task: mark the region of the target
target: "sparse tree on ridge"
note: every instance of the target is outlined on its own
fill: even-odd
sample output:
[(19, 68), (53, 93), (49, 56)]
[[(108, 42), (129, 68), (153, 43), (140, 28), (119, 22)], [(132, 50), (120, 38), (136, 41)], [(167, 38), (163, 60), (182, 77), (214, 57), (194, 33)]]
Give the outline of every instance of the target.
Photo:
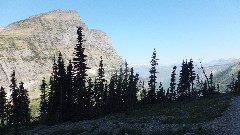
[(151, 66), (149, 79), (151, 79), (148, 82), (149, 90), (147, 96), (148, 102), (151, 103), (156, 103), (156, 82), (157, 84), (156, 80), (157, 76), (156, 78), (156, 73), (159, 73), (156, 71), (156, 67), (158, 64), (157, 62), (158, 60), (156, 56), (156, 52), (157, 53), (155, 49), (154, 48), (153, 56), (152, 54)]
[(196, 74), (194, 70), (194, 65), (192, 59), (190, 59), (189, 63), (188, 61), (189, 75), (189, 84), (191, 85), (188, 85), (192, 87), (190, 88), (189, 86), (188, 91), (189, 97), (193, 96), (190, 94), (192, 94), (196, 91), (194, 91), (194, 81), (196, 77)]
[(178, 99), (183, 100), (189, 99), (190, 97), (189, 98), (190, 92), (189, 94), (190, 86), (189, 79), (190, 73), (189, 75), (190, 71), (189, 73), (188, 63), (186, 59), (186, 63), (184, 60), (183, 62), (181, 67), (182, 67), (181, 71), (180, 72), (179, 80), (178, 89), (178, 95), (179, 95)]
[(168, 100), (172, 101), (176, 100), (176, 90), (175, 92), (176, 84), (176, 71), (177, 67), (175, 66), (174, 65), (173, 70), (171, 76), (170, 87), (167, 93), (169, 94), (167, 94)]

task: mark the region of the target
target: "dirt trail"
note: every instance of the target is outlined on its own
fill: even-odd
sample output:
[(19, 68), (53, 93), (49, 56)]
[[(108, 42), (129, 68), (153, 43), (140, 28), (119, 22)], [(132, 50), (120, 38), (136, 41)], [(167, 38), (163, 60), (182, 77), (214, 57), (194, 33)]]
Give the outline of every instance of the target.
[(223, 113), (222, 117), (220, 117), (218, 118), (206, 125), (207, 127), (205, 128), (208, 128), (214, 131), (214, 134), (221, 135), (240, 135), (240, 96), (238, 96), (233, 98), (232, 97), (230, 107)]

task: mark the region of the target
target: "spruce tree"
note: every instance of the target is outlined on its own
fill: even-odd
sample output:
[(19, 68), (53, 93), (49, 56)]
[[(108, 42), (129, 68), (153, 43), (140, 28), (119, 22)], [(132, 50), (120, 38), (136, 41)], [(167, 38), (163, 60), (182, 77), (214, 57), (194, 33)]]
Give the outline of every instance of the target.
[(126, 99), (125, 103), (127, 107), (127, 111), (129, 110), (133, 110), (135, 108), (137, 101), (137, 96), (138, 88), (137, 86), (139, 78), (138, 79), (138, 74), (134, 75), (134, 71), (133, 68), (131, 68), (129, 78), (129, 84), (127, 88), (126, 94), (126, 98), (124, 99)]
[(182, 68), (180, 72), (179, 80), (178, 89), (178, 93), (179, 97), (177, 97), (181, 100), (185, 100), (191, 98), (189, 97), (190, 93), (189, 94), (190, 90), (190, 86), (189, 79), (190, 74), (187, 61), (185, 62), (184, 60), (181, 67), (182, 67)]
[(176, 99), (176, 90), (175, 92), (176, 84), (176, 71), (177, 67), (175, 66), (174, 65), (173, 70), (171, 75), (170, 86), (170, 87), (167, 93), (167, 98), (171, 101), (177, 100)]
[(117, 102), (116, 105), (118, 106), (117, 111), (117, 112), (121, 112), (124, 111), (123, 108), (123, 95), (122, 97), (123, 93), (123, 84), (122, 86), (124, 78), (124, 73), (122, 67), (120, 67), (119, 72), (119, 74), (117, 76), (116, 93), (118, 96), (116, 98)]
[(122, 104), (123, 110), (124, 111), (125, 111), (129, 110), (131, 102), (130, 99), (131, 101), (131, 87), (135, 87), (133, 86), (129, 86), (132, 85), (133, 85), (134, 77), (133, 72), (129, 77), (129, 73), (128, 64), (125, 60), (125, 68), (123, 74), (122, 87), (121, 85), (122, 93), (122, 98), (123, 106)]
[(10, 102), (11, 106), (8, 108), (12, 109), (8, 111), (10, 111), (9, 118), (9, 124), (13, 125), (17, 125), (21, 123), (21, 101), (19, 97), (19, 88), (18, 90), (15, 76), (15, 70), (13, 70), (13, 72), (11, 76), (10, 92), (11, 92)]
[(84, 114), (87, 119), (88, 117), (88, 119), (93, 117), (93, 111), (92, 113), (93, 109), (93, 99), (92, 101), (93, 97), (93, 88), (94, 86), (92, 82), (92, 80), (89, 76), (89, 79), (87, 81), (88, 86), (87, 84), (87, 90), (85, 94), (83, 95), (86, 95), (85, 104), (84, 102), (85, 106), (85, 113), (87, 114)]
[(95, 107), (96, 111), (98, 111), (100, 115), (101, 115), (101, 114), (103, 111), (103, 104), (104, 104), (103, 100), (103, 96), (105, 89), (104, 85), (105, 81), (104, 76), (105, 78), (104, 74), (104, 70), (103, 65), (102, 55), (100, 58), (100, 61), (98, 71), (98, 75), (95, 82), (95, 89), (94, 87), (95, 95)]
[(44, 122), (47, 120), (47, 113), (48, 109), (47, 100), (47, 93), (46, 88), (47, 90), (47, 85), (45, 79), (46, 78), (43, 78), (41, 86), (41, 92), (40, 99), (41, 97), (40, 106), (40, 119), (43, 123)]
[(0, 127), (2, 127), (6, 125), (7, 117), (7, 113), (8, 109), (7, 106), (7, 102), (6, 93), (3, 87), (1, 87), (0, 90)]
[(156, 70), (156, 66), (159, 64), (157, 63), (158, 59), (156, 57), (157, 52), (156, 52), (155, 48), (152, 56), (151, 65), (151, 66), (149, 79), (151, 79), (148, 82), (149, 90), (147, 96), (149, 104), (150, 103), (156, 103), (156, 80), (157, 76), (156, 78), (156, 73), (159, 73)]
[(22, 125), (23, 124), (30, 123), (30, 118), (31, 120), (30, 113), (30, 109), (29, 107), (30, 99), (29, 99), (27, 90), (25, 89), (23, 85), (25, 83), (21, 82), (19, 84), (19, 96), (20, 106), (21, 110), (20, 108), (21, 115), (20, 115)]
[(190, 86), (188, 89), (189, 98), (190, 97), (192, 96), (190, 95), (194, 93), (194, 81), (196, 77), (196, 74), (194, 70), (194, 65), (192, 60), (191, 58), (189, 63), (188, 61), (189, 75), (189, 86), (191, 85), (191, 89)]
[(158, 91), (157, 92), (157, 102), (160, 103), (167, 101), (166, 100), (165, 90), (164, 90), (161, 82), (160, 82)]
[(48, 123), (52, 123), (59, 122), (59, 96), (57, 88), (58, 87), (57, 70), (57, 65), (55, 59), (55, 58), (54, 56), (52, 71), (50, 78), (50, 90), (48, 98), (48, 110), (47, 115)]
[(119, 106), (119, 102), (121, 102), (121, 96), (119, 92), (116, 90), (118, 90), (117, 87), (117, 83), (118, 79), (117, 81), (118, 77), (117, 72), (116, 72), (112, 74), (109, 85), (109, 93), (107, 105), (109, 112), (110, 113), (117, 113), (118, 111)]
[(66, 106), (65, 117), (66, 121), (71, 120), (73, 116), (75, 102), (74, 102), (75, 97), (73, 89), (73, 67), (71, 61), (70, 59), (69, 64), (67, 67), (67, 69), (65, 84), (65, 95), (66, 93), (65, 98), (66, 96), (65, 102)]
[(78, 35), (77, 39), (77, 43), (74, 49), (75, 49), (73, 61), (73, 66), (74, 72), (73, 77), (74, 75), (73, 86), (74, 94), (77, 95), (75, 101), (76, 99), (75, 114), (75, 119), (85, 119), (82, 114), (83, 114), (85, 110), (84, 109), (85, 107), (84, 102), (86, 95), (83, 95), (83, 93), (86, 93), (86, 79), (87, 75), (86, 72), (88, 68), (86, 62), (86, 57), (87, 57), (84, 53), (85, 48), (83, 46), (83, 42), (85, 41), (83, 38), (84, 36), (82, 27), (78, 27), (77, 34)]
[(66, 118), (66, 114), (65, 113), (69, 110), (67, 110), (68, 108), (66, 102), (66, 84), (65, 86), (66, 80), (66, 75), (65, 66), (62, 56), (61, 52), (59, 52), (59, 54), (57, 62), (57, 84), (56, 88), (57, 86), (55, 93), (56, 101), (57, 105), (59, 105), (58, 107), (59, 111), (58, 109), (59, 114), (58, 121), (63, 122), (64, 122)]
[(196, 82), (196, 89), (199, 96), (200, 96), (201, 91), (203, 87), (203, 84), (201, 80), (200, 82), (200, 78), (198, 74), (197, 73), (196, 79), (197, 77)]

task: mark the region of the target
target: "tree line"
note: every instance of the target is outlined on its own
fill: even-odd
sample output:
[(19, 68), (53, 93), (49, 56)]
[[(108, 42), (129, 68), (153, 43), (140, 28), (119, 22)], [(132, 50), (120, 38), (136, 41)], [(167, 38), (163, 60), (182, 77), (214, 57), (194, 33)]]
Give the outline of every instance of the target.
[[(180, 101), (187, 101), (208, 97), (219, 94), (219, 85), (213, 82), (213, 76), (212, 72), (208, 77), (202, 65), (201, 67), (204, 78), (200, 78), (198, 74), (195, 73), (194, 66), (192, 59), (190, 61), (184, 60), (182, 64), (178, 82), (176, 78), (176, 66), (174, 66), (171, 74), (170, 87), (166, 89), (163, 88), (161, 82), (157, 82), (157, 72), (156, 68), (158, 64), (157, 53), (155, 49), (154, 50), (151, 59), (151, 67), (149, 72), (150, 74), (148, 84), (148, 88), (145, 87), (145, 82), (139, 81), (139, 74), (135, 73), (133, 68), (129, 68), (127, 62), (120, 69), (113, 72), (109, 81), (105, 77), (105, 73), (102, 56), (100, 59), (97, 76), (94, 78), (88, 77), (87, 72), (88, 67), (86, 63), (87, 56), (83, 53), (85, 49), (83, 45), (84, 39), (83, 28), (78, 27), (77, 34), (78, 35), (73, 58), (67, 65), (64, 62), (61, 52), (59, 52), (58, 57), (54, 57), (51, 75), (48, 84), (44, 77), (41, 86), (40, 105), (39, 110), (40, 114), (38, 121), (45, 124), (53, 124), (61, 122), (93, 119), (115, 113), (127, 113), (133, 110), (139, 105), (144, 105)], [(29, 99), (27, 91), (24, 87), (22, 82), (17, 87), (15, 75), (15, 71), (12, 72), (10, 90), (11, 94), (9, 99), (7, 99), (5, 90), (1, 86), (0, 93), (0, 121), (1, 127), (8, 125), (18, 125), (30, 123), (31, 121), (29, 105)], [(238, 79), (234, 84), (234, 86), (239, 88), (235, 91), (240, 91), (240, 72)]]

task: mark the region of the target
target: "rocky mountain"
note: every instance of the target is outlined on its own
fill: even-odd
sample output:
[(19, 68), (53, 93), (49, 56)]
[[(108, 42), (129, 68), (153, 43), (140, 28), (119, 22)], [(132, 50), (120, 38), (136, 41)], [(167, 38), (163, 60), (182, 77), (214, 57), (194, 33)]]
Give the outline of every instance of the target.
[(61, 51), (65, 60), (66, 60), (65, 64), (68, 65), (68, 60), (72, 59), (77, 36), (77, 26), (83, 27), (85, 36), (85, 53), (87, 56), (87, 63), (89, 68), (90, 66), (89, 74), (96, 74), (96, 70), (99, 64), (100, 56), (102, 56), (105, 68), (108, 70), (118, 67), (123, 64), (123, 61), (113, 48), (111, 38), (105, 33), (100, 30), (89, 29), (80, 18), (79, 14), (75, 11), (67, 11), (55, 10), (53, 11), (32, 16), (28, 18), (8, 25), (4, 27), (0, 27), (0, 85), (8, 88), (10, 76), (13, 69), (16, 70), (16, 74), (18, 82), (22, 81), (25, 83), (25, 87), (34, 91), (31, 93), (38, 93), (33, 90), (38, 90), (42, 77), (46, 77), (50, 76), (51, 69), (54, 55), (56, 56)]

